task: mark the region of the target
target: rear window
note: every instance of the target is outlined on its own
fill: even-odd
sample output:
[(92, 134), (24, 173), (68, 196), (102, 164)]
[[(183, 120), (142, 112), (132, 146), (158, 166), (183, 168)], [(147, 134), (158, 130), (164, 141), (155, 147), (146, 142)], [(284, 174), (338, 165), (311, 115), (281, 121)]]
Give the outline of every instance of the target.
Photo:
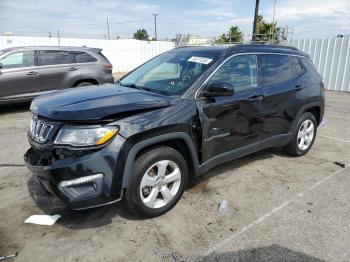
[(85, 52), (75, 52), (77, 51), (71, 53), (75, 54), (74, 55), (76, 63), (87, 63), (96, 62), (97, 60), (96, 58)]
[(51, 65), (66, 64), (70, 64), (75, 63), (74, 57), (72, 53), (68, 51), (52, 50), (43, 50), (45, 51), (40, 51), (40, 60), (39, 58), (40, 65)]
[(286, 81), (293, 78), (293, 74), (292, 69), (290, 65), (289, 58), (289, 56), (285, 55), (260, 55), (260, 73), (261, 75), (260, 80), (262, 85), (270, 85), (285, 81)]

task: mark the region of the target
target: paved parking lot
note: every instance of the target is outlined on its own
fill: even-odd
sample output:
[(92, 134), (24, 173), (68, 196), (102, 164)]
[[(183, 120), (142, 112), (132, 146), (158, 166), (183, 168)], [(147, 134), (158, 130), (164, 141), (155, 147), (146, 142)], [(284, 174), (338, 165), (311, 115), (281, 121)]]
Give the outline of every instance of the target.
[[(43, 213), (30, 196), (26, 185), (31, 173), (23, 166), (22, 156), (28, 146), (25, 135), (29, 120), (28, 105), (0, 107), (0, 256), (18, 251), (18, 256), (12, 261), (350, 261), (350, 94), (331, 92), (327, 92), (327, 100), (325, 125), (320, 128), (313, 148), (305, 157), (292, 158), (275, 149), (268, 150), (219, 166), (189, 186), (183, 197), (174, 209), (161, 217), (145, 220), (138, 220), (126, 212), (121, 204), (84, 211), (67, 212), (54, 226), (42, 226), (22, 223), (31, 215)], [(219, 213), (217, 207), (221, 200), (228, 200), (228, 210), (224, 213)], [(337, 166), (334, 161), (345, 163), (345, 167)]]

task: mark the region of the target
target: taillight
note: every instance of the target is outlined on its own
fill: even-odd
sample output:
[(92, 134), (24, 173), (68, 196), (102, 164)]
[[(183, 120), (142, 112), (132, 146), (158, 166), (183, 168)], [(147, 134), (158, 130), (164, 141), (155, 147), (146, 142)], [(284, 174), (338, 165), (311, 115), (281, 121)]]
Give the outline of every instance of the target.
[(102, 64), (102, 67), (108, 70), (112, 70), (113, 69), (113, 65), (109, 63), (110, 64)]

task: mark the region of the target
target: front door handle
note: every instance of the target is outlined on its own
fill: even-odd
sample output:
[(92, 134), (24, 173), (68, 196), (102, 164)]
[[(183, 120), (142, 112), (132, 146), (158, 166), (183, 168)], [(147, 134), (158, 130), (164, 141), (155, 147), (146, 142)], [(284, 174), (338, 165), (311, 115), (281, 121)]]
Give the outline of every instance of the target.
[(67, 70), (70, 71), (72, 71), (79, 70), (75, 67), (71, 67)]
[(35, 71), (31, 71), (26, 74), (28, 75), (36, 75), (39, 73)]
[(306, 86), (299, 84), (297, 85), (293, 88), (297, 91), (301, 90)]
[(263, 100), (263, 96), (261, 95), (257, 96), (254, 96), (248, 99), (249, 102), (253, 102), (262, 101)]

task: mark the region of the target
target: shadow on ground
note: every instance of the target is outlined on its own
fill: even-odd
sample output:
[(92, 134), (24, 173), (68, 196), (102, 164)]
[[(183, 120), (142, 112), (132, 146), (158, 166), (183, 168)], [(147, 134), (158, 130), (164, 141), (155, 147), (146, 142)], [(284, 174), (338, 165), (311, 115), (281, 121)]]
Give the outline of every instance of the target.
[(216, 253), (206, 256), (200, 257), (195, 259), (195, 261), (200, 262), (247, 262), (245, 261), (254, 262), (309, 262), (323, 262), (325, 261), (305, 254), (300, 252), (294, 251), (290, 249), (274, 244), (269, 246), (250, 249), (238, 250), (240, 251), (215, 254)]
[[(127, 211), (124, 201), (109, 205), (85, 210), (75, 211), (67, 209), (62, 202), (48, 193), (34, 176), (28, 181), (28, 189), (31, 196), (41, 210), (46, 214), (52, 215), (55, 214), (61, 214), (62, 218), (57, 223), (68, 228), (75, 229), (95, 228), (104, 226), (111, 223), (114, 217), (119, 216), (131, 220), (142, 220), (142, 218), (137, 217)], [(186, 190), (191, 193), (195, 193), (199, 191), (205, 191), (206, 182), (212, 177), (218, 176), (228, 171), (231, 171), (249, 163), (260, 160), (271, 158), (276, 154), (282, 154), (279, 149), (269, 149), (223, 164), (216, 167), (207, 173), (191, 181)]]
[(29, 111), (30, 106), (30, 102), (20, 102), (22, 103), (18, 103), (6, 105), (0, 105), (0, 115), (2, 115), (16, 113), (24, 112)]

